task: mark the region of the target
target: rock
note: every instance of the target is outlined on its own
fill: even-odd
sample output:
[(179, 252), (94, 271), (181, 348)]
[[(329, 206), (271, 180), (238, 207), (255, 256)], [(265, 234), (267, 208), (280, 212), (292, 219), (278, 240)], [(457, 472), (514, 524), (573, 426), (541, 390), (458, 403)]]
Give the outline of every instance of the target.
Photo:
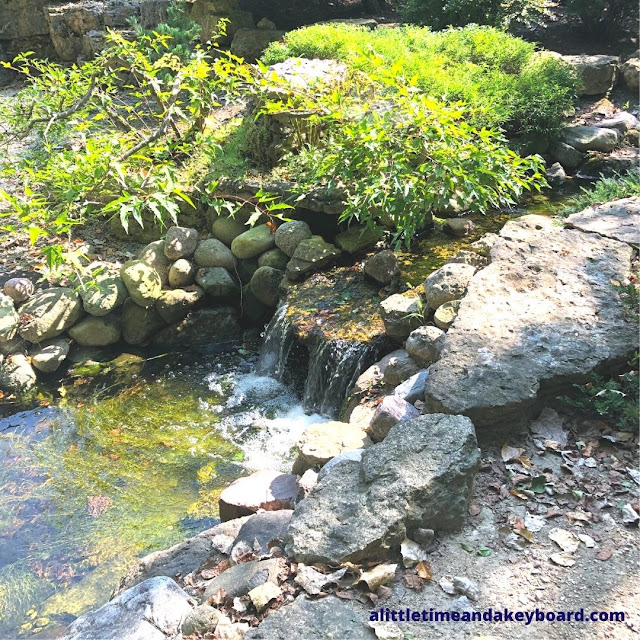
[(165, 244), (165, 240), (156, 240), (146, 245), (138, 254), (138, 260), (141, 260), (155, 269), (160, 279), (162, 288), (168, 284), (168, 276), (171, 263), (164, 253)]
[(122, 337), (127, 344), (134, 345), (139, 345), (145, 343), (161, 329), (166, 326), (164, 321), (153, 306), (149, 307), (142, 307), (136, 304), (130, 297), (124, 303), (121, 317)]
[(221, 267), (212, 267), (208, 268), (203, 268), (199, 269), (196, 275), (196, 281), (200, 287), (204, 290), (207, 295), (211, 297), (228, 297), (238, 292), (239, 288), (227, 270)]
[(628, 90), (637, 94), (640, 86), (640, 61), (636, 56), (626, 61), (621, 67), (621, 75)]
[(148, 580), (124, 592), (98, 609), (81, 616), (72, 623), (62, 640), (164, 640), (168, 637), (173, 637), (178, 633), (182, 620), (191, 613), (192, 600), (172, 579), (160, 576)]
[(0, 355), (11, 355), (19, 352), (24, 349), (25, 344), (24, 340), (18, 336), (17, 336), (7, 341), (0, 341)]
[(475, 228), (475, 225), (472, 220), (461, 218), (448, 218), (443, 225), (443, 230), (447, 233), (456, 237), (465, 237), (471, 234)]
[(382, 285), (387, 285), (391, 283), (393, 279), (400, 275), (397, 258), (393, 251), (389, 250), (383, 250), (365, 261), (364, 264), (364, 272), (366, 275)]
[(262, 18), (256, 25), (257, 29), (268, 30), (274, 30), (277, 28), (275, 24), (273, 22), (266, 18)]
[(210, 238), (200, 243), (195, 251), (194, 258), (197, 265), (201, 267), (221, 267), (230, 271), (234, 270), (236, 265), (236, 261), (232, 252), (223, 242), (214, 238)]
[[(318, 480), (328, 474), (333, 467), (344, 462), (360, 462), (362, 458), (363, 449), (352, 449), (343, 452), (330, 460), (322, 467), (316, 475), (316, 480), (313, 486), (316, 486)], [(305, 472), (305, 474), (309, 472)]]
[(609, 129), (592, 126), (573, 126), (565, 128), (564, 137), (564, 142), (569, 145), (580, 151), (595, 151), (608, 152), (614, 149), (619, 143), (620, 135), (615, 129)]
[(116, 276), (107, 276), (103, 277), (98, 277), (96, 281), (79, 290), (80, 297), (82, 298), (84, 310), (90, 315), (98, 317), (106, 315), (122, 305), (129, 294), (121, 278)]
[(236, 272), (240, 280), (244, 284), (249, 284), (253, 275), (259, 267), (257, 259), (249, 259), (247, 260), (242, 260), (238, 261), (236, 268)]
[(621, 134), (625, 134), (628, 130), (636, 130), (640, 129), (640, 121), (630, 113), (626, 112), (620, 112), (613, 117), (602, 121), (598, 123), (598, 126), (602, 128), (612, 128), (618, 130)]
[(294, 220), (283, 224), (278, 227), (275, 234), (275, 245), (289, 257), (293, 257), (297, 247), (303, 240), (307, 240), (312, 237), (312, 233), (307, 223), (302, 221), (298, 221)]
[(546, 172), (546, 176), (547, 180), (551, 186), (558, 186), (562, 184), (567, 180), (567, 176), (561, 163), (557, 162), (549, 167)]
[(499, 236), (494, 233), (487, 233), (476, 241), (468, 245), (468, 249), (484, 257), (490, 258), (490, 252)]
[(418, 372), (397, 386), (394, 391), (394, 395), (402, 398), (407, 402), (412, 404), (419, 400), (422, 400), (424, 396), (424, 388), (428, 375), (428, 370), (423, 369)]
[(261, 585), (249, 591), (248, 595), (257, 612), (261, 612), (274, 600), (282, 596), (282, 588), (271, 582), (266, 582)]
[(464, 521), (474, 477), (480, 463), (480, 453), (476, 442), (474, 426), (467, 417), (431, 414), (400, 423), (393, 427), (383, 442), (373, 445), (363, 452), (361, 462), (344, 462), (333, 467), (318, 483), (307, 498), (298, 504), (292, 517), (285, 547), (287, 554), (296, 561), (311, 564), (318, 562), (337, 563), (382, 560), (416, 529), (452, 530), (460, 528)]
[(169, 260), (174, 261), (183, 258), (187, 258), (191, 256), (196, 249), (198, 241), (198, 234), (197, 229), (177, 226), (172, 226), (167, 231), (164, 246), (164, 251), (165, 255)]
[(7, 295), (0, 294), (0, 342), (7, 342), (11, 340), (16, 336), (20, 322), (20, 318), (15, 309), (13, 299)]
[(334, 457), (347, 450), (364, 448), (372, 444), (366, 433), (357, 426), (347, 423), (336, 421), (312, 424), (304, 433), (298, 445), (299, 454), (293, 465), (292, 472), (301, 476), (308, 468), (321, 467)]
[(194, 291), (188, 291), (181, 289), (177, 289), (164, 291), (156, 301), (155, 307), (158, 313), (167, 324), (173, 324), (182, 321), (197, 305), (204, 298), (204, 291), (197, 286)]
[(247, 547), (255, 552), (256, 556), (269, 556), (272, 543), (282, 546), (293, 510), (285, 510), (259, 512), (247, 518), (234, 541), (231, 551), (231, 556), (234, 557), (234, 550)]
[(466, 292), (468, 284), (476, 271), (476, 269), (470, 265), (455, 263), (446, 264), (429, 275), (424, 282), (424, 292), (427, 303), (431, 309), (436, 309), (445, 303), (462, 298)]
[(70, 347), (68, 342), (63, 339), (52, 339), (54, 340), (44, 342), (37, 346), (30, 352), (31, 364), (38, 370), (44, 373), (50, 373), (56, 371), (68, 355)]
[(267, 266), (261, 266), (256, 270), (251, 279), (250, 284), (251, 290), (258, 300), (269, 307), (273, 307), (277, 306), (279, 299), (279, 290), (280, 284), (284, 275), (283, 271)]
[(22, 338), (34, 343), (38, 343), (61, 334), (81, 318), (84, 313), (81, 300), (71, 288), (51, 288), (35, 296), (21, 306), (20, 315), (29, 317), (28, 321), (19, 329), (19, 333)]
[(228, 598), (242, 597), (255, 588), (268, 581), (276, 584), (279, 565), (277, 558), (259, 561), (252, 561), (234, 565), (212, 580), (207, 583), (203, 596), (205, 600), (214, 596), (222, 589)]
[(611, 289), (611, 280), (624, 282), (630, 273), (631, 248), (627, 244), (595, 234), (560, 228), (548, 217), (529, 215), (506, 224), (492, 250), (492, 263), (473, 278), (454, 325), (447, 335), (440, 359), (432, 366), (425, 387), (425, 399), (429, 410), (468, 415), (479, 428), (506, 425), (515, 428), (530, 417), (546, 399), (562, 395), (575, 380), (582, 379), (594, 370), (603, 370), (626, 361), (637, 347), (637, 333), (620, 300)]
[(0, 357), (0, 390), (18, 393), (22, 393), (30, 390), (35, 386), (37, 379), (34, 369), (23, 354), (15, 354), (7, 357), (3, 362)]
[(411, 332), (406, 341), (405, 345), (405, 349), (412, 359), (422, 366), (427, 367), (439, 359), (445, 336), (444, 332), (437, 327), (431, 326), (422, 326)]
[(640, 244), (640, 197), (634, 197), (617, 200), (600, 205), (596, 205), (579, 212), (570, 215), (565, 221), (568, 227), (629, 243)]
[(242, 28), (237, 30), (233, 38), (230, 49), (232, 54), (252, 63), (259, 59), (269, 44), (282, 39), (285, 33), (284, 31), (257, 29)]
[(347, 253), (352, 254), (371, 248), (376, 244), (379, 239), (379, 235), (375, 229), (358, 225), (354, 225), (345, 231), (337, 234), (335, 238), (335, 242), (336, 246)]
[(240, 259), (247, 259), (256, 257), (269, 250), (275, 246), (275, 235), (267, 224), (255, 226), (247, 231), (236, 237), (231, 244), (231, 250), (236, 257)]
[(314, 271), (324, 268), (334, 261), (341, 253), (333, 244), (327, 243), (321, 236), (312, 236), (312, 238), (301, 241), (298, 245), (292, 258), (287, 265), (286, 272), (287, 276), (293, 280), (303, 277)]
[(403, 382), (415, 374), (420, 370), (420, 365), (410, 356), (406, 350), (401, 349), (394, 351), (389, 360), (384, 373), (384, 380), (388, 385), (395, 386)]
[(120, 276), (127, 290), (132, 301), (142, 307), (148, 307), (152, 306), (160, 295), (162, 290), (162, 282), (157, 270), (153, 266), (142, 260), (132, 260), (123, 264), (120, 271)]
[(193, 634), (202, 635), (215, 629), (222, 614), (219, 610), (207, 604), (202, 604), (191, 610), (186, 616), (181, 626), (181, 632), (185, 635), (191, 635)]
[(331, 596), (317, 600), (310, 600), (301, 595), (292, 604), (283, 606), (268, 616), (256, 627), (248, 630), (244, 635), (244, 640), (308, 640), (312, 638), (328, 638), (356, 640), (376, 640), (376, 634), (353, 608), (334, 596)]
[(195, 281), (195, 276), (197, 272), (197, 267), (189, 261), (185, 259), (179, 259), (172, 264), (169, 270), (168, 279), (169, 285), (174, 288), (180, 288), (192, 285)]
[(118, 595), (133, 586), (154, 577), (163, 576), (174, 578), (179, 575), (184, 576), (197, 571), (206, 563), (212, 564), (222, 561), (231, 551), (232, 545), (240, 530), (249, 518), (245, 517), (219, 524), (171, 547), (150, 553), (139, 560), (120, 581), (113, 594)]
[[(409, 420), (420, 415), (418, 410), (398, 395), (385, 396), (377, 408), (367, 431), (371, 438), (375, 442), (379, 442), (385, 439), (392, 427), (401, 422)], [(424, 392), (424, 383), (420, 395), (423, 396)]]
[(576, 149), (570, 145), (563, 142), (556, 142), (551, 147), (550, 152), (553, 159), (560, 163), (565, 170), (571, 171), (577, 168), (582, 163), (584, 156)]
[(68, 330), (69, 335), (75, 342), (81, 346), (107, 346), (116, 343), (120, 339), (121, 331), (120, 318), (114, 314), (98, 317), (90, 316), (83, 319)]
[(272, 310), (260, 301), (251, 290), (250, 285), (243, 285), (242, 292), (242, 296), (241, 315), (243, 322), (253, 325), (263, 325)]
[(413, 330), (424, 324), (424, 310), (418, 296), (414, 294), (394, 294), (381, 302), (379, 312), (384, 324), (386, 333), (389, 337), (401, 341), (405, 340)]
[(4, 294), (10, 298), (16, 303), (24, 302), (34, 295), (35, 288), (33, 282), (27, 278), (17, 277), (19, 278), (12, 278), (6, 281), (3, 288)]
[(219, 501), (220, 518), (223, 522), (254, 513), (261, 509), (269, 511), (292, 508), (298, 492), (296, 476), (272, 471), (264, 470), (256, 472), (249, 476), (241, 478), (235, 481), (220, 494)]
[(458, 310), (460, 306), (460, 300), (448, 302), (439, 307), (434, 313), (434, 322), (436, 326), (446, 332), (450, 328), (457, 316)]
[(238, 313), (235, 308), (228, 306), (199, 309), (191, 313), (180, 323), (165, 328), (157, 333), (153, 340), (154, 344), (160, 346), (181, 347), (204, 346), (237, 340), (242, 333), (238, 322)]
[(213, 222), (212, 229), (212, 233), (214, 237), (222, 242), (228, 247), (230, 247), (234, 239), (249, 229), (246, 225), (247, 217), (246, 219), (238, 215), (234, 217), (227, 216), (218, 218)]
[(260, 256), (257, 262), (259, 267), (266, 266), (283, 271), (284, 271), (289, 260), (289, 257), (284, 252), (277, 248), (275, 248), (266, 252)]
[(616, 79), (619, 61), (618, 56), (598, 55), (571, 55), (569, 56), (562, 56), (562, 59), (572, 65), (576, 70), (583, 83), (583, 87), (580, 92), (580, 95), (595, 95), (604, 94), (610, 91), (614, 84)]

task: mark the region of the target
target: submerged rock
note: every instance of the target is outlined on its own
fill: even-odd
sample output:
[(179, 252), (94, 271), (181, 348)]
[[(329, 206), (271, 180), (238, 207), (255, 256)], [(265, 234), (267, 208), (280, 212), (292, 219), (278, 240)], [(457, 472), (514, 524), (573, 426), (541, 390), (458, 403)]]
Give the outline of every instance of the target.
[(165, 640), (169, 637), (173, 637), (178, 633), (182, 620), (192, 611), (192, 600), (172, 579), (165, 577), (154, 577), (124, 592), (98, 609), (81, 616), (72, 624), (62, 640)]
[(432, 414), (397, 424), (390, 431), (384, 441), (363, 450), (361, 462), (344, 461), (322, 476), (310, 495), (297, 505), (290, 524), (285, 549), (296, 561), (311, 564), (317, 562), (338, 563), (383, 559), (417, 528), (431, 528), (435, 530), (450, 530), (459, 528), (464, 520), (474, 476), (479, 466), (480, 454), (476, 441), (474, 426), (467, 417)]
[(258, 627), (250, 629), (244, 635), (245, 640), (308, 640), (312, 638), (331, 638), (343, 640), (375, 640), (377, 636), (373, 630), (352, 607), (334, 596), (331, 596), (317, 600), (310, 600), (301, 595), (292, 604), (283, 606), (263, 620)]
[(593, 371), (625, 362), (637, 347), (637, 331), (611, 284), (612, 280), (624, 282), (630, 273), (632, 249), (626, 244), (594, 234), (560, 228), (548, 217), (529, 215), (506, 224), (491, 251), (492, 263), (474, 276), (459, 310), (456, 322), (447, 335), (440, 359), (432, 366), (425, 387), (425, 399), (430, 410), (468, 415), (477, 427), (493, 427), (500, 424), (516, 426), (529, 418), (539, 404), (564, 392), (568, 385)]
[(21, 306), (20, 311), (21, 315), (27, 318), (27, 322), (22, 325), (19, 331), (21, 337), (31, 342), (37, 343), (58, 336), (70, 327), (82, 317), (84, 311), (81, 300), (71, 288), (51, 288), (32, 298)]
[(213, 308), (205, 308), (194, 311), (181, 322), (166, 328), (155, 335), (153, 341), (155, 345), (174, 347), (202, 346), (230, 341), (239, 338), (241, 331), (238, 322), (238, 313), (236, 309), (228, 306)]

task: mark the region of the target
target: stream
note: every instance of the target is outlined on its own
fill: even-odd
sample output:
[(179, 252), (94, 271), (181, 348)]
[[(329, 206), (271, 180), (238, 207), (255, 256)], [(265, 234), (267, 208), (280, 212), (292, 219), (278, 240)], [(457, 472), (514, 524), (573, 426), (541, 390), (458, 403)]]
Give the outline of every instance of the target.
[[(24, 404), (0, 402), (0, 638), (51, 638), (61, 635), (75, 617), (106, 602), (119, 579), (140, 556), (172, 545), (217, 523), (217, 496), (235, 479), (260, 468), (290, 470), (293, 448), (308, 425), (335, 416), (346, 392), (362, 370), (379, 356), (363, 344), (339, 340), (317, 345), (307, 356), (308, 361), (298, 360), (283, 308), (274, 316), (261, 346), (258, 338), (224, 348), (167, 354), (127, 353), (76, 366), (61, 380), (52, 376), (49, 385)], [(497, 231), (512, 216), (508, 214), (476, 218), (477, 232), (469, 238), (453, 239), (437, 232), (420, 242), (416, 252), (398, 254), (404, 282), (415, 285), (457, 251), (487, 231)], [(552, 213), (561, 205), (566, 194), (559, 199), (538, 198), (518, 213)]]

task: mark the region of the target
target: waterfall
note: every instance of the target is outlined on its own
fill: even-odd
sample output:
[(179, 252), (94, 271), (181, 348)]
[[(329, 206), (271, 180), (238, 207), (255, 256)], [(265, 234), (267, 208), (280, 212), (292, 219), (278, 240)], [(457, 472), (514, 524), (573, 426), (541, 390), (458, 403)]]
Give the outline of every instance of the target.
[(317, 343), (312, 347), (304, 393), (304, 407), (306, 412), (315, 412), (331, 417), (336, 417), (345, 398), (362, 371), (376, 361), (378, 353), (378, 347), (373, 344), (368, 344), (357, 341), (333, 340), (324, 340)]
[(282, 382), (288, 358), (295, 341), (294, 331), (287, 317), (287, 305), (283, 304), (277, 309), (266, 330), (256, 369), (257, 375), (268, 375)]
[[(337, 416), (342, 403), (361, 372), (376, 361), (381, 346), (378, 341), (367, 343), (337, 339), (328, 339), (322, 336), (315, 336), (308, 346), (310, 353), (308, 370), (303, 393), (305, 411), (317, 413), (333, 418)], [(266, 330), (256, 370), (257, 375), (266, 375), (282, 381), (286, 371), (287, 361), (296, 342), (295, 330), (287, 316), (287, 305), (283, 304), (277, 310)]]

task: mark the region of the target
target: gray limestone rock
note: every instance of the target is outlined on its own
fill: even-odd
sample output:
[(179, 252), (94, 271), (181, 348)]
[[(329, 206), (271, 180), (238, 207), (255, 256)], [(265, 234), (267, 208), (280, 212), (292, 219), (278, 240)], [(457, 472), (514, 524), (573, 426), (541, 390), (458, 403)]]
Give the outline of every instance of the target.
[(594, 206), (570, 215), (566, 220), (566, 224), (570, 227), (628, 243), (640, 244), (640, 197), (630, 197)]
[(444, 265), (429, 275), (424, 282), (425, 297), (430, 308), (434, 310), (447, 302), (460, 299), (465, 293), (469, 282), (476, 270), (473, 266), (467, 264), (457, 263), (452, 263)]
[(385, 369), (384, 375), (384, 379), (387, 384), (394, 386), (398, 385), (408, 379), (419, 371), (421, 367), (408, 353), (406, 350), (397, 350), (391, 356)]
[(364, 274), (382, 285), (387, 285), (391, 283), (393, 279), (400, 274), (397, 257), (392, 250), (383, 250), (365, 261), (364, 266)]
[(437, 361), (440, 355), (444, 341), (444, 332), (436, 326), (422, 326), (413, 331), (408, 337), (405, 344), (405, 348), (408, 354), (419, 364), (426, 367)]
[(580, 151), (593, 151), (608, 152), (613, 150), (618, 144), (621, 138), (620, 134), (617, 130), (592, 126), (573, 126), (565, 128), (564, 137), (564, 142), (569, 145)]
[(381, 302), (379, 312), (384, 324), (386, 333), (389, 337), (401, 341), (405, 340), (413, 330), (424, 324), (424, 314), (419, 297), (414, 294), (393, 294)]

